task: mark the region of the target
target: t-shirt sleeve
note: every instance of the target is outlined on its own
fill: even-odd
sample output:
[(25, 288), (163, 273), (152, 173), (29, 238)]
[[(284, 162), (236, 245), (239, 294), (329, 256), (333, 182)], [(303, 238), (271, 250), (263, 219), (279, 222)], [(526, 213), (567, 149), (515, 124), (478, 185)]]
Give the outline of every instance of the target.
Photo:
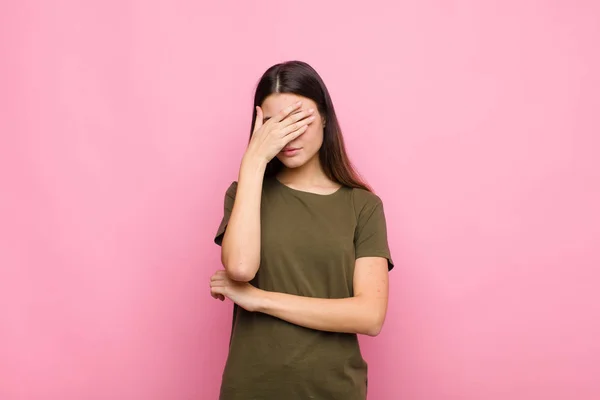
[(388, 263), (388, 270), (392, 269), (394, 265), (388, 243), (386, 219), (383, 204), (379, 197), (373, 196), (362, 208), (359, 213), (357, 223), (354, 240), (355, 246), (355, 255), (356, 259), (363, 257), (382, 257), (387, 259)]
[(224, 201), (224, 207), (223, 216), (220, 224), (217, 230), (214, 240), (215, 244), (221, 246), (225, 231), (230, 218), (234, 203), (237, 190), (237, 182), (233, 182), (226, 191)]

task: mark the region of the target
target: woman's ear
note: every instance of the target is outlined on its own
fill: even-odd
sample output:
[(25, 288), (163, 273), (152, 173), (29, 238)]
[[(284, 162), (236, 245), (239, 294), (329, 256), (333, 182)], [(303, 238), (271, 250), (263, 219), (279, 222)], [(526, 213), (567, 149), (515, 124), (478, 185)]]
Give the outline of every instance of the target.
[(322, 125), (324, 129), (326, 125), (326, 120), (324, 116), (322, 119)]

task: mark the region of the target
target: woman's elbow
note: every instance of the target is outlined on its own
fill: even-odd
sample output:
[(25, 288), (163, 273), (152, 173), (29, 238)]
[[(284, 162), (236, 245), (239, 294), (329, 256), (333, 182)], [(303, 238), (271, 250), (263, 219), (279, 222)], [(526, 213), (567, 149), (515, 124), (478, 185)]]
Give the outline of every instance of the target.
[(368, 327), (367, 327), (363, 333), (363, 334), (368, 336), (375, 337), (379, 335), (382, 329), (383, 325), (381, 324), (373, 324)]
[(223, 251), (222, 254), (221, 261), (230, 279), (241, 282), (248, 282), (252, 280), (255, 276), (258, 269), (253, 266), (254, 263), (249, 263), (232, 256), (225, 251)]
[(256, 273), (251, 270), (246, 269), (242, 268), (229, 268), (225, 267), (226, 271), (229, 278), (235, 281), (242, 282), (249, 282), (254, 279)]
[(384, 323), (385, 316), (379, 315), (376, 313), (370, 315), (365, 322), (361, 333), (368, 336), (375, 337), (380, 334), (383, 327)]
[(258, 268), (253, 268), (245, 263), (241, 262), (237, 262), (229, 260), (223, 259), (223, 263), (222, 263), (229, 278), (235, 281), (242, 282), (250, 282), (255, 276)]
[(241, 262), (224, 262), (223, 265), (227, 274), (229, 278), (235, 281), (242, 282), (249, 282), (254, 279), (257, 269), (245, 263)]

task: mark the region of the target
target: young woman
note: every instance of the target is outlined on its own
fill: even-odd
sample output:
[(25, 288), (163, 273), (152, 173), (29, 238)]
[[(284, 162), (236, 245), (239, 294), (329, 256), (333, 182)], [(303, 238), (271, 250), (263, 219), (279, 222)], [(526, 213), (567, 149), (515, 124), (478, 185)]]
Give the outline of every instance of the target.
[(229, 353), (223, 375), (220, 400), (295, 400), (316, 399), (365, 400), (367, 387), (367, 365), (361, 355), (357, 334), (375, 336), (380, 332), (386, 315), (388, 296), (388, 272), (393, 266), (387, 240), (386, 224), (382, 202), (357, 176), (348, 158), (330, 95), (318, 73), (306, 63), (295, 61), (272, 66), (264, 73), (256, 89), (250, 141), (241, 163), (238, 180), (232, 183), (225, 195), (224, 215), (214, 241), (221, 246), (223, 270), (217, 271), (210, 279), (211, 296), (221, 300), (228, 298), (235, 303)]

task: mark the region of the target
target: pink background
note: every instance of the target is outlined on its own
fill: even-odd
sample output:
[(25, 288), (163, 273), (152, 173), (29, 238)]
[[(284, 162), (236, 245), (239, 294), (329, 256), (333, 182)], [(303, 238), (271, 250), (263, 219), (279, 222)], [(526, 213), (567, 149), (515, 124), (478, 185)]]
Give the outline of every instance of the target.
[(332, 93), (352, 158), (386, 203), (390, 241), (397, 266), (392, 273), (389, 315), (381, 336), (361, 340), (370, 366), (370, 399), (597, 400), (600, 396), (600, 156), (600, 42), (600, 4), (593, 1), (371, 1), (366, 3), (306, 1), (73, 1), (4, 1), (0, 7), (0, 155), (0, 400), (116, 400), (215, 399), (226, 354), (232, 308), (209, 297), (208, 278), (219, 266), (219, 250), (211, 241), (221, 217), (224, 190), (235, 177), (249, 129), (253, 88), (260, 74), (273, 63), (293, 58), (308, 61), (321, 73)]

